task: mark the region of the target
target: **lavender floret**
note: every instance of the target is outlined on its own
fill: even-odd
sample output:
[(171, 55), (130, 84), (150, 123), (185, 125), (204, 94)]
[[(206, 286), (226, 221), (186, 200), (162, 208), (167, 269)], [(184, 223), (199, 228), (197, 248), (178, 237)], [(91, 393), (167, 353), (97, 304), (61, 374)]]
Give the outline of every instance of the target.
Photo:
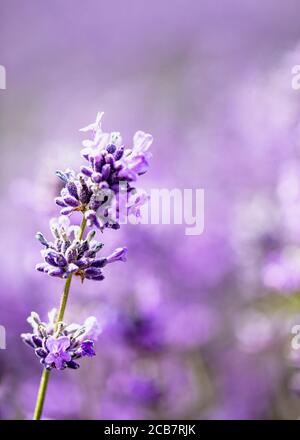
[(49, 313), (49, 323), (42, 322), (36, 313), (33, 311), (27, 321), (33, 326), (33, 333), (29, 333), (21, 334), (21, 337), (26, 344), (33, 348), (42, 365), (49, 370), (55, 369), (59, 370), (63, 370), (67, 368), (74, 369), (80, 368), (76, 361), (83, 357), (92, 357), (96, 355), (95, 348), (95, 343), (100, 332), (100, 327), (95, 317), (91, 317), (87, 318), (83, 325), (73, 324), (67, 325), (64, 323), (58, 323), (58, 330), (56, 331), (55, 319), (57, 314), (56, 308)]
[(94, 232), (89, 233), (85, 239), (80, 239), (80, 230), (77, 226), (70, 227), (68, 218), (62, 217), (63, 218), (51, 220), (51, 230), (54, 238), (54, 242), (48, 242), (41, 233), (37, 233), (37, 238), (45, 248), (41, 252), (45, 262), (36, 265), (36, 270), (47, 274), (53, 277), (66, 278), (73, 274), (74, 275), (80, 277), (82, 281), (85, 279), (90, 279), (96, 281), (100, 281), (104, 279), (102, 269), (106, 264), (118, 261), (126, 261), (127, 248), (117, 248), (109, 257), (96, 258), (97, 254), (103, 247), (103, 243), (94, 240)]

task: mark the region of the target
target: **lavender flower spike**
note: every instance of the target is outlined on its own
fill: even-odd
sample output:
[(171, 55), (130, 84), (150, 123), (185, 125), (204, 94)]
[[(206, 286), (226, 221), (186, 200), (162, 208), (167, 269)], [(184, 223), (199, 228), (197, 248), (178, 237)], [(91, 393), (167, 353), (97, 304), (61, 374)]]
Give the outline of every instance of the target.
[(25, 333), (21, 335), (24, 342), (36, 351), (35, 353), (46, 370), (50, 370), (54, 369), (61, 370), (68, 368), (75, 369), (79, 368), (78, 360), (85, 356), (90, 357), (95, 356), (94, 344), (97, 339), (101, 329), (95, 317), (88, 317), (83, 325), (75, 324), (66, 325), (64, 322), (59, 323), (58, 331), (55, 331), (54, 321), (57, 316), (57, 310), (53, 309), (49, 314), (49, 322), (45, 323), (41, 321), (37, 313), (33, 312), (27, 321), (32, 325), (33, 333)]
[[(92, 132), (91, 139), (82, 141), (84, 148), (81, 153), (88, 163), (81, 167), (81, 173), (76, 175), (74, 171), (69, 170), (57, 172), (57, 176), (64, 182), (65, 186), (61, 192), (60, 197), (56, 197), (56, 202), (61, 208), (61, 215), (69, 215), (76, 211), (80, 211), (84, 214), (89, 227), (95, 227), (100, 229), (109, 228), (115, 229), (119, 228), (120, 216), (129, 214), (139, 216), (140, 212), (140, 206), (147, 201), (147, 197), (137, 196), (133, 183), (148, 170), (151, 155), (149, 149), (153, 141), (152, 135), (138, 130), (133, 137), (133, 144), (131, 148), (125, 148), (119, 131), (107, 133), (102, 130), (102, 121), (103, 113), (98, 113), (96, 122), (82, 129), (83, 132)], [(126, 196), (126, 202), (121, 204), (120, 199)], [(120, 213), (121, 207), (126, 211)]]

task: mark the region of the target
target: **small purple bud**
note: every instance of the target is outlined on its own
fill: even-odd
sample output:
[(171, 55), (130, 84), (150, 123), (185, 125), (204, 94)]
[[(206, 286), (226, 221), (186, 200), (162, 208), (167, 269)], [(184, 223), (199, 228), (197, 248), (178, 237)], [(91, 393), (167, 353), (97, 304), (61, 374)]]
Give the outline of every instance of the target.
[(99, 189), (108, 189), (109, 187), (109, 185), (106, 181), (102, 181), (99, 185)]
[(92, 251), (97, 253), (99, 251), (103, 248), (104, 244), (100, 242), (94, 241), (90, 248), (91, 251), (92, 249)]
[(102, 174), (99, 172), (94, 172), (92, 175), (92, 180), (96, 183), (100, 183), (102, 179)]
[(89, 206), (91, 210), (96, 211), (97, 211), (97, 210), (100, 206), (102, 202), (103, 201), (99, 200), (99, 197), (94, 194), (93, 194), (90, 200)]
[(102, 268), (107, 264), (107, 259), (103, 257), (103, 258), (98, 259), (94, 261), (91, 263), (91, 267)]
[(120, 160), (122, 157), (124, 153), (124, 147), (120, 147), (115, 153), (114, 157), (116, 161)]
[(72, 262), (76, 261), (78, 255), (78, 251), (76, 246), (72, 245), (67, 250), (65, 254), (66, 259), (68, 263), (72, 263)]
[(92, 230), (88, 232), (86, 239), (86, 240), (89, 244), (94, 237), (95, 237), (96, 233), (96, 231)]
[(64, 256), (61, 254), (55, 251), (51, 250), (45, 254), (45, 261), (49, 264), (62, 267), (66, 266), (67, 262)]
[(121, 261), (126, 262), (126, 260), (127, 248), (125, 247), (123, 248), (117, 248), (111, 255), (107, 257), (107, 263), (112, 263), (117, 261)]
[(79, 269), (87, 268), (86, 267), (90, 265), (90, 260), (84, 257), (83, 257), (75, 262)]
[(89, 202), (90, 198), (91, 195), (87, 185), (83, 177), (80, 176), (80, 183), (79, 198), (82, 204), (86, 204)]
[(68, 274), (72, 274), (77, 272), (78, 270), (78, 266), (73, 263), (72, 263), (68, 265), (67, 272)]
[(92, 281), (100, 281), (104, 280), (105, 276), (104, 278), (104, 275), (98, 275), (100, 276), (96, 276), (92, 278)]
[[(55, 258), (49, 255), (46, 255), (45, 257), (45, 261), (50, 265), (56, 267), (60, 266), (57, 263)], [(42, 271), (45, 271), (45, 267), (44, 270)]]
[(107, 145), (106, 150), (109, 152), (107, 153), (113, 154), (116, 150), (116, 146), (112, 144), (108, 144), (110, 145)]
[(114, 158), (112, 154), (107, 154), (105, 159), (106, 163), (111, 165), (112, 168), (114, 168), (114, 162), (115, 164)]
[(85, 356), (92, 357), (96, 355), (94, 348), (94, 342), (90, 340), (87, 340), (82, 342), (80, 348), (83, 356)]
[(48, 242), (45, 238), (43, 234), (41, 232), (37, 232), (36, 237), (37, 240), (43, 245), (47, 248), (49, 247), (49, 243)]
[(118, 175), (119, 179), (126, 180), (129, 182), (134, 181), (138, 180), (137, 179), (136, 173), (128, 169), (124, 169), (123, 167), (118, 173)]
[(102, 275), (102, 273), (100, 269), (95, 267), (91, 267), (86, 269), (85, 269), (84, 273), (85, 273), (86, 278), (91, 277), (91, 278)]
[(67, 188), (71, 196), (78, 200), (79, 197), (78, 194), (77, 186), (76, 186), (75, 182), (71, 181), (70, 180), (67, 184)]
[(61, 179), (64, 183), (67, 183), (68, 182), (68, 178), (67, 178), (66, 174), (61, 171), (57, 170), (59, 171), (55, 171), (57, 172), (55, 173), (57, 177)]
[(140, 154), (138, 157), (137, 155), (133, 162), (130, 166), (130, 169), (134, 172), (140, 175), (141, 174), (143, 174), (148, 170), (149, 164), (146, 158), (143, 154)]
[(83, 166), (81, 167), (81, 171), (85, 176), (89, 177), (91, 176), (93, 172), (92, 171), (89, 167)]
[(35, 351), (36, 355), (41, 358), (45, 358), (48, 354), (49, 353), (42, 348), (37, 348)]
[(88, 223), (88, 226), (93, 227), (91, 226), (95, 226), (94, 225), (98, 227), (97, 224), (99, 224), (97, 217), (95, 212), (91, 210), (90, 210), (85, 213), (85, 217)]
[(102, 165), (103, 165), (105, 161), (104, 162), (104, 157), (102, 151), (99, 155), (95, 156), (94, 161), (94, 170), (97, 172), (101, 172)]
[(89, 248), (89, 244), (87, 240), (83, 241), (80, 245), (78, 249), (78, 254), (82, 256), (83, 256), (84, 252), (86, 252)]
[(64, 208), (60, 211), (61, 215), (69, 215), (73, 212), (74, 208), (72, 207), (66, 207), (68, 208)]
[(63, 198), (61, 197), (56, 197), (55, 199), (55, 203), (59, 206), (64, 208), (65, 207), (67, 206), (63, 200)]
[(77, 363), (72, 360), (66, 363), (66, 364), (68, 368), (73, 369), (78, 369), (80, 367), (78, 363)]
[(22, 336), (21, 337), (23, 341), (23, 342), (30, 346), (30, 347), (35, 348), (35, 346), (32, 340), (32, 334), (28, 333), (24, 333), (20, 335)]
[(110, 224), (110, 228), (114, 230), (116, 230), (120, 229), (120, 224), (116, 222), (117, 223), (114, 223)]
[(71, 241), (69, 240), (65, 240), (62, 242), (61, 251), (64, 255), (65, 254), (67, 250), (71, 245)]
[(102, 167), (102, 178), (103, 180), (107, 180), (107, 178), (108, 178), (110, 174), (111, 168), (110, 164), (107, 164)]
[(69, 197), (66, 197), (62, 200), (64, 201), (66, 205), (68, 205), (72, 207), (78, 207), (79, 203), (79, 201), (75, 198), (71, 196), (67, 196)]
[(89, 160), (90, 163), (93, 169), (94, 169), (95, 159), (94, 155), (90, 155)]
[(64, 274), (64, 270), (61, 268), (53, 268), (48, 271), (48, 275), (51, 276), (56, 277), (60, 277)]
[(32, 340), (36, 347), (42, 347), (43, 343), (42, 339), (40, 337), (36, 335), (32, 335)]

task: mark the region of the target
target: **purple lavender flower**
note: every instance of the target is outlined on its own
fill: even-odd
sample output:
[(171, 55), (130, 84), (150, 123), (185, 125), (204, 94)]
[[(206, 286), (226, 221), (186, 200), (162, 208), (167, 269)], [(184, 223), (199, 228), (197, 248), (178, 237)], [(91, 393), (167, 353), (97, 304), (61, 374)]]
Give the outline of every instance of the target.
[(49, 336), (45, 343), (47, 349), (49, 353), (45, 358), (45, 364), (50, 366), (54, 364), (56, 369), (60, 370), (64, 369), (65, 364), (71, 361), (71, 354), (67, 351), (71, 344), (70, 339), (66, 336), (55, 337), (53, 336)]
[(61, 322), (57, 324), (57, 329), (56, 331), (55, 320), (57, 312), (54, 308), (49, 314), (49, 322), (47, 323), (41, 321), (38, 313), (32, 312), (27, 321), (30, 323), (33, 329), (33, 333), (25, 333), (21, 334), (23, 341), (33, 348), (41, 363), (45, 368), (49, 370), (53, 369), (62, 370), (66, 368), (76, 369), (80, 366), (76, 361), (83, 357), (91, 357), (95, 356), (94, 344), (101, 330), (99, 325), (95, 317), (90, 317), (85, 321), (83, 325), (73, 324), (67, 325)]
[(83, 141), (84, 148), (81, 152), (82, 155), (89, 163), (88, 167), (83, 167), (82, 172), (96, 184), (105, 181), (112, 185), (123, 180), (129, 182), (137, 180), (138, 176), (145, 173), (148, 168), (151, 155), (148, 151), (153, 141), (152, 136), (142, 131), (137, 131), (133, 138), (133, 147), (129, 149), (125, 149), (119, 132), (106, 133), (102, 131), (102, 125), (101, 123), (104, 112), (97, 114), (96, 122), (80, 130), (84, 132), (92, 132), (92, 140), (87, 140)]
[(60, 197), (56, 198), (56, 202), (61, 208), (61, 215), (69, 215), (76, 210), (84, 213), (90, 227), (95, 226), (100, 229), (109, 228), (119, 229), (120, 204), (120, 198), (126, 196), (126, 201), (123, 207), (126, 215), (131, 214), (139, 216), (141, 206), (148, 199), (143, 195), (137, 195), (132, 183), (148, 170), (150, 155), (149, 150), (153, 140), (151, 135), (138, 130), (133, 138), (133, 148), (125, 149), (119, 132), (106, 133), (102, 131), (101, 124), (103, 113), (98, 113), (96, 122), (80, 130), (85, 132), (92, 131), (92, 139), (83, 141), (84, 148), (81, 152), (82, 156), (88, 161), (88, 166), (81, 166), (81, 173), (77, 175), (71, 170), (57, 171), (57, 176), (64, 182), (65, 186), (62, 190)]
[(81, 350), (82, 356), (84, 356), (93, 357), (95, 354), (94, 345), (93, 341), (88, 340), (81, 343)]
[(46, 238), (41, 233), (37, 233), (36, 237), (45, 248), (41, 252), (44, 259), (44, 263), (37, 264), (36, 269), (51, 276), (65, 278), (73, 274), (80, 277), (82, 281), (86, 278), (96, 281), (100, 281), (104, 279), (102, 271), (103, 267), (110, 263), (117, 261), (125, 261), (125, 256), (127, 252), (127, 248), (118, 248), (108, 257), (96, 258), (97, 253), (103, 248), (103, 244), (93, 239), (95, 235), (94, 231), (89, 232), (85, 239), (80, 239), (80, 228), (76, 226), (70, 226), (68, 218), (62, 217), (59, 219), (53, 219), (50, 223), (51, 230), (54, 238), (54, 242), (48, 242)]

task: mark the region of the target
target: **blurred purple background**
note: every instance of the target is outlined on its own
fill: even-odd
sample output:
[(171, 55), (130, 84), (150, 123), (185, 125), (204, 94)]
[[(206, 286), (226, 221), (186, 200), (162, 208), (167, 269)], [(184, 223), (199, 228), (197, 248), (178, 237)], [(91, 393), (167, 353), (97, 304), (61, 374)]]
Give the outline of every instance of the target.
[(77, 129), (93, 121), (98, 110), (105, 111), (103, 126), (106, 131), (119, 130), (129, 144), (134, 132), (140, 129), (154, 134), (151, 167), (141, 183), (146, 188), (205, 188), (205, 232), (200, 236), (185, 236), (183, 227), (170, 225), (122, 226), (121, 231), (105, 231), (103, 239), (107, 251), (124, 244), (129, 248), (128, 263), (107, 269), (104, 282), (79, 284), (74, 282), (66, 318), (80, 323), (87, 315), (94, 314), (102, 323), (103, 331), (97, 344), (97, 358), (83, 363), (78, 371), (54, 372), (50, 382), (44, 415), (49, 418), (159, 418), (168, 419), (263, 418), (294, 419), (300, 417), (300, 378), (290, 360), (291, 326), (300, 322), (300, 186), (300, 92), (291, 88), (291, 68), (300, 62), (299, 1), (198, 1), (168, 0), (163, 2), (72, 0), (44, 2), (33, 0), (0, 0), (0, 64), (6, 67), (8, 89), (0, 90), (1, 172), (1, 295), (0, 322), (7, 330), (7, 350), (0, 350), (0, 419), (31, 418), (40, 376), (40, 366), (33, 354), (21, 341), (19, 333), (30, 330), (25, 319), (35, 309), (44, 319), (50, 307), (58, 306), (62, 283), (34, 271), (34, 264), (40, 260), (40, 247), (33, 236), (38, 229), (47, 232), (49, 218), (59, 213), (52, 200), (60, 187), (54, 175), (56, 168), (79, 167), (81, 137)]

